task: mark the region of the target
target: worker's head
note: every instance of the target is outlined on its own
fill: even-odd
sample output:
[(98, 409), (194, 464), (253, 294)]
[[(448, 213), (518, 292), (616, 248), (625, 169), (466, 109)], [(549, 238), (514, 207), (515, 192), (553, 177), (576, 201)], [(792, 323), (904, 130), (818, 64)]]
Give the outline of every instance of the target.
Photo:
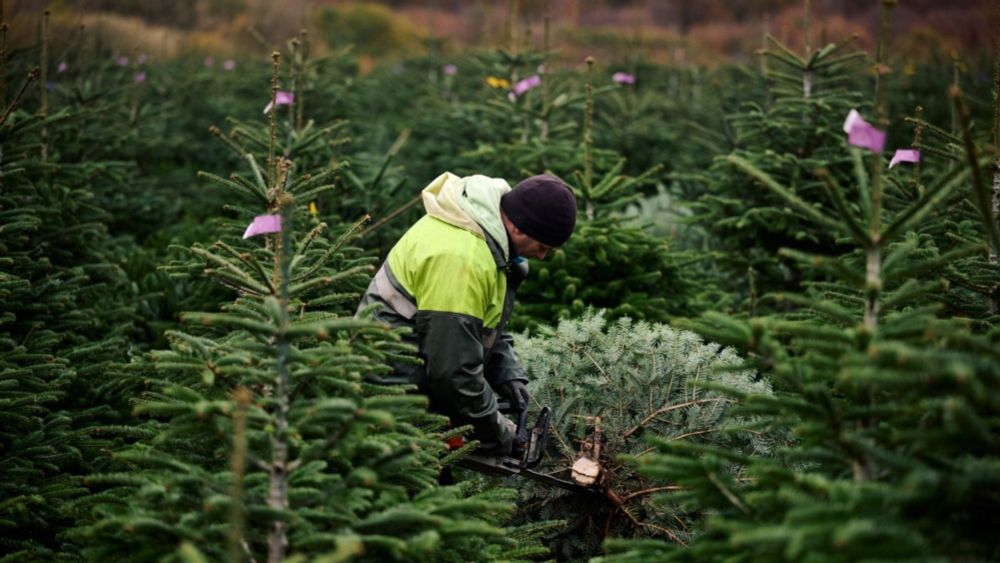
[(543, 258), (552, 248), (560, 246), (568, 240), (575, 226), (577, 209), (575, 198), (570, 188), (559, 178), (549, 175), (538, 175), (527, 178), (518, 184), (509, 192), (502, 196), (500, 205), (505, 220), (505, 224), (516, 254), (530, 258)]

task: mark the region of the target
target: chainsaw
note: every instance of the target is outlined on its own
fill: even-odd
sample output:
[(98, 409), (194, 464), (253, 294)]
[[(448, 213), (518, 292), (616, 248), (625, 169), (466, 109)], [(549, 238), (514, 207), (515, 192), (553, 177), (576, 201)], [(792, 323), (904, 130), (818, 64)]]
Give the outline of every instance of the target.
[(551, 409), (547, 406), (543, 407), (534, 425), (528, 429), (528, 413), (526, 408), (518, 410), (505, 402), (499, 402), (498, 407), (502, 414), (517, 414), (517, 427), (511, 455), (492, 454), (483, 450), (477, 450), (458, 461), (458, 466), (488, 475), (501, 476), (517, 476), (574, 492), (597, 493), (594, 488), (584, 486), (570, 480), (558, 478), (551, 474), (543, 473), (534, 470), (540, 463), (548, 443)]

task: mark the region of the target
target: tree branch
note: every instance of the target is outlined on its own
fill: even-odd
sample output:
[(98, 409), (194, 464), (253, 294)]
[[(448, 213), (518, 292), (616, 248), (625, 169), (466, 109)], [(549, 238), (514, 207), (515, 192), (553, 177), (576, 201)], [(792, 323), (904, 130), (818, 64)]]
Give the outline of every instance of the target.
[(623, 512), (635, 526), (649, 528), (665, 535), (680, 545), (687, 546), (687, 543), (685, 542), (673, 532), (669, 529), (646, 522), (639, 521), (628, 509), (625, 505), (625, 501), (609, 486), (605, 491), (605, 495), (611, 503)]
[(658, 492), (683, 490), (683, 487), (677, 486), (664, 486), (660, 487), (653, 487), (634, 492), (629, 494), (622, 499), (622, 503), (627, 503), (633, 499), (642, 496), (653, 494)]
[(713, 398), (709, 399), (704, 399), (694, 400), (675, 405), (672, 405), (658, 409), (649, 415), (642, 421), (623, 435), (623, 438), (626, 439), (639, 430), (656, 417), (667, 412), (678, 409), (699, 404), (711, 402), (725, 401), (728, 399), (722, 398)]

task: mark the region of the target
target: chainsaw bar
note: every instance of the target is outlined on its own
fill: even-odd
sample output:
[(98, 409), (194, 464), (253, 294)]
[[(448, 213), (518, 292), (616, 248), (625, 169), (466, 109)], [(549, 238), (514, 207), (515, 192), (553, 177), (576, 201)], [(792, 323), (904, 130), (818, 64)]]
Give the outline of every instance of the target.
[(470, 454), (458, 462), (458, 466), (485, 474), (504, 477), (513, 476), (521, 477), (545, 484), (557, 487), (572, 492), (579, 492), (598, 493), (595, 489), (582, 486), (570, 480), (558, 478), (552, 475), (535, 471), (531, 469), (512, 467), (511, 463), (517, 463), (516, 459), (499, 456), (486, 456), (474, 454)]
[(518, 457), (492, 455), (479, 451), (468, 455), (457, 462), (458, 466), (485, 474), (497, 476), (518, 476), (573, 492), (582, 492), (597, 493), (595, 489), (581, 485), (573, 481), (534, 471), (535, 467), (541, 462), (549, 437), (549, 422), (551, 409), (547, 406), (543, 407), (535, 424), (529, 431), (527, 427), (526, 410), (514, 411), (501, 407), (502, 412), (517, 412), (518, 416), (517, 431), (518, 441), (521, 447), (516, 448), (513, 455)]

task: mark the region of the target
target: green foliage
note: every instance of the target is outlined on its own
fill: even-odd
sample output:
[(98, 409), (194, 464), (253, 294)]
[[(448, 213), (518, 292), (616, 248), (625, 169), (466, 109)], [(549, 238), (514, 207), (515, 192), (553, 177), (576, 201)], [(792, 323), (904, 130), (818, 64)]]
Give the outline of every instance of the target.
[[(798, 288), (802, 282), (814, 279), (812, 272), (774, 259), (779, 248), (789, 248), (809, 253), (836, 246), (840, 243), (824, 226), (818, 228), (771, 191), (760, 189), (753, 179), (733, 167), (731, 158), (743, 159), (782, 182), (796, 195), (816, 202), (824, 188), (811, 171), (820, 166), (835, 171), (849, 171), (853, 165), (840, 149), (845, 143), (840, 126), (850, 109), (862, 107), (858, 93), (848, 88), (865, 60), (862, 53), (845, 53), (850, 42), (829, 45), (803, 58), (772, 38), (771, 47), (765, 53), (770, 83), (765, 100), (745, 102), (741, 110), (727, 116), (730, 158), (719, 157), (712, 169), (678, 176), (683, 183), (698, 182), (697, 220), (714, 235), (714, 247), (723, 252), (719, 263), (733, 280), (743, 280), (749, 268), (755, 272), (757, 290), (763, 292)], [(730, 289), (747, 291), (741, 284)]]
[[(695, 67), (671, 68), (639, 62), (626, 66), (634, 67), (635, 85), (622, 84), (595, 99), (595, 145), (613, 150), (626, 160), (626, 174), (637, 175), (655, 166), (661, 166), (664, 177), (677, 172), (704, 169), (711, 165), (712, 159), (726, 144), (727, 125), (723, 119), (727, 104), (745, 100), (760, 87), (752, 83), (762, 79), (743, 67), (724, 67), (712, 71)], [(740, 88), (732, 88), (731, 84), (740, 84)]]
[[(550, 547), (559, 559), (576, 560), (599, 553), (601, 541), (609, 537), (651, 537), (685, 544), (704, 513), (698, 506), (680, 504), (684, 494), (656, 485), (622, 461), (629, 455), (642, 459), (651, 451), (647, 444), (654, 438), (670, 443), (688, 443), (728, 447), (745, 454), (769, 454), (776, 439), (749, 429), (733, 429), (733, 423), (750, 421), (723, 420), (733, 401), (715, 390), (717, 386), (739, 389), (744, 393), (769, 394), (768, 384), (757, 380), (733, 349), (705, 343), (695, 333), (626, 318), (608, 324), (602, 313), (589, 312), (579, 319), (563, 321), (539, 336), (518, 340), (518, 352), (529, 371), (533, 403), (552, 406), (552, 450), (538, 470), (569, 479), (571, 466), (587, 451), (583, 443), (599, 441), (603, 475), (595, 494), (569, 493), (531, 483), (523, 488), (522, 518), (566, 519), (568, 525), (549, 538)], [(725, 472), (735, 478), (741, 474), (739, 467), (727, 465)], [(653, 498), (664, 498), (663, 503), (654, 503)]]
[[(926, 308), (887, 314), (875, 338), (856, 327), (821, 313), (799, 322), (777, 319), (763, 323), (761, 350), (770, 348), (768, 377), (785, 391), (773, 398), (750, 396), (739, 412), (759, 417), (764, 428), (790, 428), (796, 437), (796, 447), (779, 450), (776, 458), (745, 458), (745, 479), (732, 479), (721, 470), (734, 459), (730, 449), (684, 446), (657, 440), (654, 454), (646, 456), (639, 470), (649, 477), (680, 485), (687, 491), (687, 505), (712, 512), (705, 531), (686, 551), (673, 550), (661, 545), (611, 542), (606, 547), (624, 554), (611, 560), (704, 560), (736, 555), (769, 562), (804, 558), (807, 552), (824, 553), (824, 560), (849, 561), (875, 557), (884, 560), (967, 557), (976, 560), (990, 560), (998, 555), (990, 531), (996, 526), (994, 484), (997, 450), (986, 429), (996, 426), (997, 414), (994, 387), (997, 379), (996, 332), (985, 336), (972, 335), (964, 322), (936, 318)], [(704, 322), (705, 332), (725, 332), (738, 337), (719, 323)], [(791, 340), (785, 347), (773, 341), (782, 335)]]
[(619, 174), (625, 162), (621, 160), (594, 185), (586, 173), (577, 172), (572, 183), (581, 213), (573, 236), (568, 243), (553, 252), (552, 259), (535, 267), (537, 274), (529, 277), (519, 293), (518, 321), (530, 326), (537, 322), (551, 323), (561, 318), (580, 315), (588, 306), (606, 308), (612, 318), (627, 316), (647, 320), (664, 322), (673, 316), (694, 314), (698, 310), (694, 294), (698, 291), (688, 267), (700, 259), (697, 255), (673, 251), (666, 241), (655, 237), (641, 224), (616, 212), (639, 197), (638, 187), (648, 180), (656, 169), (634, 178)]
[[(579, 315), (589, 306), (606, 308), (612, 317), (626, 316), (662, 321), (675, 314), (694, 313), (694, 287), (683, 266), (696, 260), (690, 255), (672, 252), (665, 242), (650, 235), (642, 225), (624, 218), (618, 213), (642, 196), (641, 187), (652, 182), (661, 167), (654, 167), (634, 177), (622, 173), (627, 162), (612, 151), (593, 149), (591, 125), (593, 93), (589, 74), (582, 97), (564, 77), (542, 75), (542, 84), (513, 99), (493, 99), (483, 108), (498, 120), (504, 119), (511, 124), (507, 142), (494, 142), (464, 156), (492, 169), (499, 168), (519, 177), (546, 171), (559, 175), (569, 182), (576, 195), (580, 215), (575, 233), (566, 245), (553, 251), (551, 259), (536, 266), (518, 293), (519, 304), (512, 322), (514, 328), (532, 327)], [(576, 138), (578, 116), (566, 115), (569, 109), (583, 109), (583, 139)]]
[(551, 258), (532, 266), (531, 274), (520, 290), (516, 325), (534, 327), (541, 323), (579, 316), (589, 307), (605, 307), (612, 318), (628, 316), (663, 322), (674, 316), (696, 313), (690, 295), (696, 289), (691, 280), (683, 274), (684, 267), (698, 259), (690, 254), (671, 252), (666, 241), (651, 237), (637, 223), (611, 217), (591, 222), (581, 221), (569, 243), (553, 252)]
[[(466, 560), (510, 550), (512, 542), (497, 525), (511, 512), (510, 492), (501, 489), (472, 494), (460, 487), (438, 488), (447, 419), (426, 412), (426, 399), (406, 388), (380, 386), (371, 381), (412, 352), (396, 332), (376, 323), (350, 316), (372, 269), (373, 260), (349, 244), (359, 225), (338, 226), (336, 238), (309, 207), (320, 195), (334, 189), (340, 163), (310, 170), (308, 163), (321, 161), (338, 129), (286, 121), (276, 135), (274, 115), (270, 130), (238, 121), (225, 140), (247, 165), (247, 172), (224, 178), (203, 172), (203, 177), (229, 193), (236, 221), (224, 221), (223, 237), (211, 246), (192, 245), (188, 260), (172, 265), (171, 272), (185, 279), (198, 272), (235, 291), (238, 297), (215, 312), (185, 312), (185, 329), (168, 331), (169, 350), (156, 350), (130, 364), (130, 377), (121, 384), (142, 394), (134, 400), (134, 413), (148, 419), (126, 433), (140, 438), (115, 453), (115, 470), (86, 477), (92, 493), (70, 505), (79, 525), (69, 534), (88, 559), (159, 559), (175, 554), (188, 559), (281, 559), (287, 554), (368, 560)], [(238, 232), (262, 210), (281, 216), (281, 230), (263, 240), (238, 238)], [(527, 556), (539, 549), (529, 541), (523, 547)]]
[[(923, 224), (920, 229), (922, 239), (931, 240), (945, 260), (939, 265), (942, 269), (940, 274), (948, 283), (944, 301), (950, 315), (982, 320), (995, 316), (1000, 298), (1000, 286), (995, 275), (995, 262), (987, 254), (962, 252), (977, 241), (990, 239), (989, 231), (983, 230), (984, 222), (981, 204), (977, 200), (976, 182), (982, 191), (991, 163), (980, 157), (985, 152), (972, 144), (970, 155), (964, 149), (965, 143), (960, 134), (951, 134), (919, 117), (906, 119), (915, 126), (914, 145), (931, 160), (940, 162), (941, 166), (918, 166), (909, 174), (909, 178), (889, 177), (900, 200), (904, 203), (918, 200), (928, 188), (938, 191), (934, 205), (949, 209), (950, 213)], [(984, 323), (979, 327), (988, 330), (993, 323)], [(967, 130), (970, 141), (975, 132)], [(973, 171), (974, 165), (977, 169), (979, 179)]]
[(138, 300), (118, 262), (131, 246), (111, 238), (104, 224), (108, 216), (87, 180), (95, 174), (114, 173), (118, 163), (97, 160), (80, 164), (58, 161), (58, 154), (40, 158), (46, 132), (56, 137), (80, 125), (64, 111), (43, 119), (20, 111), (10, 114), (0, 128), (4, 159), (0, 175), (0, 414), (0, 550), (8, 560), (43, 559), (63, 550), (58, 536), (68, 525), (59, 512), (67, 502), (85, 493), (80, 476), (103, 465), (99, 448), (105, 445), (101, 428), (119, 421), (123, 401), (109, 392), (107, 383), (119, 373), (135, 329), (135, 305)]
[[(1000, 555), (993, 534), (1000, 497), (993, 493), (1000, 451), (992, 434), (1000, 423), (996, 389), (1000, 375), (994, 295), (999, 269), (985, 254), (997, 237), (997, 219), (983, 194), (976, 148), (959, 92), (953, 91), (969, 166), (966, 171), (943, 158), (951, 150), (940, 145), (927, 152), (920, 172), (885, 171), (883, 157), (850, 149), (853, 171), (817, 167), (813, 175), (826, 189), (825, 199), (801, 192), (749, 160), (730, 154), (728, 163), (839, 242), (812, 254), (783, 248), (782, 257), (823, 274), (825, 281), (808, 284), (804, 291), (769, 295), (777, 306), (775, 314), (748, 320), (713, 313), (686, 324), (705, 336), (740, 348), (777, 392), (773, 397), (747, 396), (742, 390), (722, 391), (745, 400), (735, 413), (758, 418), (760, 429), (790, 429), (796, 441), (772, 457), (742, 456), (728, 448), (654, 441), (654, 453), (638, 461), (642, 474), (683, 487), (687, 506), (711, 511), (704, 531), (686, 551), (661, 544), (615, 541), (605, 545), (617, 555), (606, 560), (729, 560), (780, 561), (810, 559), (821, 553), (823, 561), (992, 560)], [(723, 471), (736, 458), (745, 466), (744, 479), (734, 478)], [(967, 291), (961, 307), (946, 278)]]
[[(916, 66), (889, 51), (874, 68), (842, 45), (801, 55), (771, 42), (760, 73), (745, 65), (709, 69), (631, 62), (588, 77), (550, 51), (505, 51), (402, 57), (421, 38), (380, 9), (355, 5), (312, 12), (337, 47), (327, 58), (310, 58), (309, 35), (288, 42), (292, 70), (276, 87), (296, 93), (296, 104), (280, 107), (274, 153), (287, 163), (269, 167), (270, 129), (254, 118), (269, 99), (270, 62), (238, 60), (234, 71), (195, 55), (119, 65), (110, 55), (122, 48), (81, 29), (49, 44), (46, 116), (37, 81), (29, 85), (0, 131), (0, 559), (205, 560), (246, 557), (236, 529), (259, 561), (280, 521), (297, 560), (395, 559), (432, 560), (544, 559), (543, 533), (561, 558), (597, 554), (608, 523), (606, 551), (623, 560), (726, 560), (996, 559), (996, 480), (998, 271), (986, 248), (996, 239), (996, 218), (987, 212), (994, 61), (957, 61), (948, 56)], [(607, 497), (583, 499), (531, 488), (518, 528), (500, 529), (513, 500), (507, 489), (435, 487), (437, 468), (460, 454), (442, 452), (443, 421), (425, 412), (421, 398), (366, 381), (409, 352), (381, 328), (357, 324), (349, 315), (373, 265), (398, 237), (416, 211), (396, 214), (442, 171), (518, 178), (547, 170), (568, 179), (582, 202), (578, 231), (568, 245), (536, 265), (519, 295), (515, 326), (533, 329), (601, 306), (605, 317), (583, 317), (522, 345), (537, 397), (563, 408), (556, 423), (566, 445), (546, 462), (563, 471), (596, 427), (582, 416), (601, 414), (605, 464), (628, 514)], [(738, 350), (772, 394), (671, 382), (665, 358), (689, 371), (733, 352), (657, 324), (710, 309), (748, 315), (705, 314), (683, 326)], [(886, 170), (886, 159), (847, 147), (839, 124), (853, 107), (888, 131), (890, 148), (919, 147), (923, 162)], [(102, 8), (137, 10), (158, 23), (179, 24), (236, 13), (243, 0), (212, 0), (164, 8), (153, 3), (99, 2)], [(287, 212), (285, 243), (239, 236), (254, 214)], [(7, 51), (5, 101), (11, 101), (42, 49)], [(688, 395), (741, 403), (724, 417), (700, 404), (669, 411), (642, 426), (653, 402), (680, 406)], [(268, 505), (280, 444), (287, 450), (288, 507)], [(491, 77), (513, 81), (538, 73), (543, 84), (515, 98)], [(877, 70), (882, 100), (869, 103), (862, 68)], [(204, 133), (228, 115), (241, 116), (217, 142)], [(194, 172), (253, 166), (260, 172), (198, 178)], [(611, 85), (613, 69), (635, 73), (636, 85)], [(373, 52), (399, 58), (369, 69)], [(288, 249), (289, 277), (280, 272), (281, 250)], [(675, 439), (705, 426), (719, 430)], [(680, 549), (665, 530), (690, 544)]]

